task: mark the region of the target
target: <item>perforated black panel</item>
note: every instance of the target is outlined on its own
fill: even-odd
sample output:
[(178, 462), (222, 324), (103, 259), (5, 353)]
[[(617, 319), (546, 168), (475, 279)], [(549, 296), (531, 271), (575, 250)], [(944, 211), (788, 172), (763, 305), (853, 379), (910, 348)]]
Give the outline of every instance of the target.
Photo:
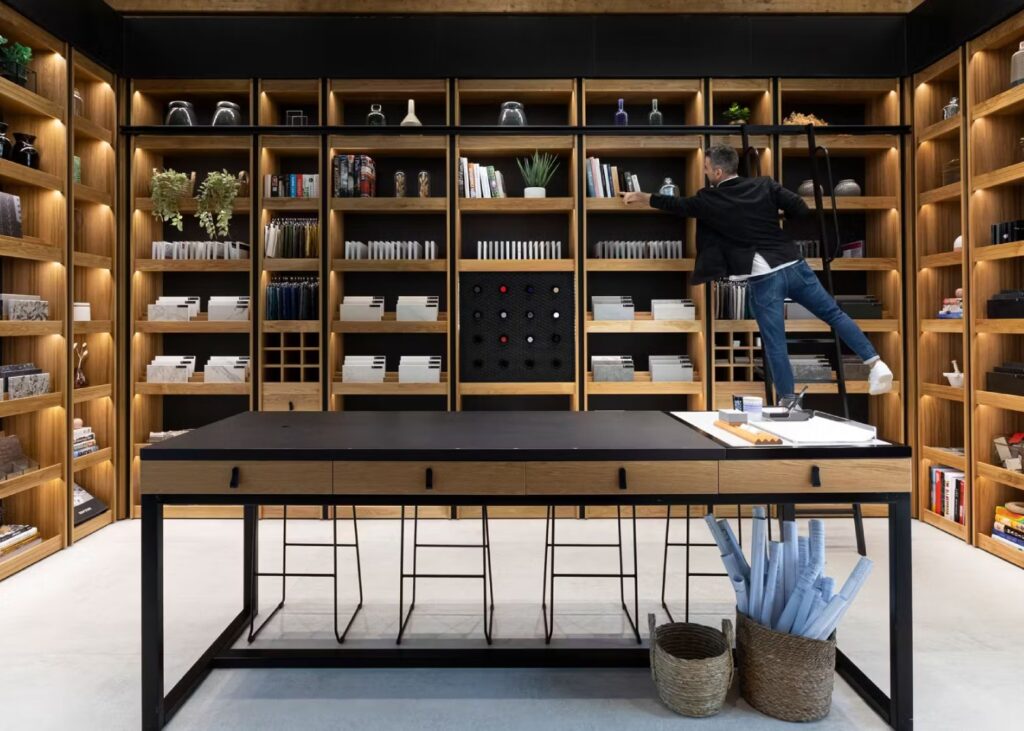
[(574, 380), (575, 298), (572, 274), (567, 272), (545, 273), (473, 273), (460, 275), (460, 361), (461, 379), (466, 382), (562, 382)]

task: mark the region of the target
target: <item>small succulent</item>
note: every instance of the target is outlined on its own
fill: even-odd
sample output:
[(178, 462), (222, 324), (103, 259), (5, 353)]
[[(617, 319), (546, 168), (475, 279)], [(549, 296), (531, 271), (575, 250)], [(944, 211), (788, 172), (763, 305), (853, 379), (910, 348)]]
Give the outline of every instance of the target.
[(531, 158), (517, 159), (517, 163), (526, 187), (535, 187), (546, 188), (559, 166), (558, 157), (551, 153), (541, 153), (536, 150)]
[(749, 107), (743, 106), (734, 101), (723, 113), (723, 117), (731, 124), (748, 123), (751, 117), (751, 111)]

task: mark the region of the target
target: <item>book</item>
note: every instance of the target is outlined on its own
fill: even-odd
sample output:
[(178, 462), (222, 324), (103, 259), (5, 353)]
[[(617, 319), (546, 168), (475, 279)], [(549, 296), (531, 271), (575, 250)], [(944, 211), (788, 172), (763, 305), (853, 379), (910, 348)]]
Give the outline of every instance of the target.
[(1011, 537), (1006, 536), (1006, 535), (994, 530), (991, 536), (992, 539), (1003, 544), (1016, 549), (1020, 551), (1024, 551), (1024, 541), (1018, 542)]
[(586, 195), (589, 197), (595, 197), (595, 185), (591, 165), (590, 163), (592, 158), (587, 158), (587, 164), (585, 165), (586, 185)]
[(495, 173), (498, 197), (503, 198), (507, 197), (505, 188), (503, 175), (500, 170), (496, 170)]
[(591, 168), (594, 182), (595, 192), (595, 197), (604, 197), (604, 195), (600, 169), (600, 163), (599, 158), (590, 158)]
[(498, 194), (498, 189), (494, 166), (487, 166), (487, 176), (489, 188), (491, 192), (491, 197), (495, 198), (500, 197)]
[(614, 197), (618, 198), (621, 190), (618, 167), (613, 165), (611, 168), (611, 175), (613, 190)]
[(10, 525), (0, 525), (0, 551), (4, 550), (11, 547), (17, 543), (36, 535), (39, 530), (34, 526), (22, 524), (12, 524)]

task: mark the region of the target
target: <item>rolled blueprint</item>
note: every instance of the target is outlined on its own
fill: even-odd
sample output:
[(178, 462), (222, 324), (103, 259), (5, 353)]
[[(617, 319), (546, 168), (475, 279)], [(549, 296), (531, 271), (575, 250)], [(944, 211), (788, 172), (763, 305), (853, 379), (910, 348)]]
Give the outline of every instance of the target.
[(736, 536), (727, 520), (723, 519), (716, 522), (732, 551), (737, 557), (739, 566), (745, 579), (749, 580), (750, 576), (750, 567), (744, 556)]
[(784, 580), (784, 591), (783, 602), (788, 600), (795, 588), (799, 573), (798, 560), (798, 528), (795, 521), (787, 521), (783, 522), (784, 564), (783, 572)]
[(753, 522), (751, 544), (749, 614), (756, 621), (761, 615), (762, 605), (765, 586), (767, 525), (766, 520), (766, 513), (764, 507), (758, 506), (753, 508)]
[(782, 560), (780, 543), (773, 541), (768, 544), (768, 567), (761, 610), (758, 622), (767, 627), (772, 627), (772, 617), (775, 605), (775, 596), (778, 584), (778, 576)]

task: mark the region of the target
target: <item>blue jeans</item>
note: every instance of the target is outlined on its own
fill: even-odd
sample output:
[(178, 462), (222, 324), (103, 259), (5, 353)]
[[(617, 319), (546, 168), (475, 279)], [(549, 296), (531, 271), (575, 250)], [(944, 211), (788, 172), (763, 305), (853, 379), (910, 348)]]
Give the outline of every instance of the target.
[(852, 319), (840, 309), (834, 298), (828, 293), (805, 261), (801, 262), (769, 274), (753, 277), (748, 280), (749, 293), (760, 332), (765, 360), (769, 368), (779, 398), (796, 395), (794, 377), (789, 357), (785, 331), (784, 301), (787, 297), (805, 307), (817, 317), (835, 329), (841, 340), (865, 361), (879, 355), (873, 345)]

